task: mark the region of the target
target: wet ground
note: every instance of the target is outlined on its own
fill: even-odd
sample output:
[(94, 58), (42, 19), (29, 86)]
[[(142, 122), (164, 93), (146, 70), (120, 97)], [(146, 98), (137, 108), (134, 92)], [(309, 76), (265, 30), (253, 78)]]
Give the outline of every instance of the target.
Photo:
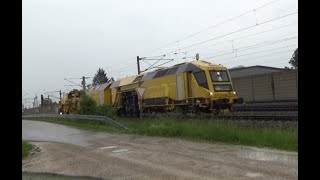
[(87, 177), (71, 176), (61, 175), (49, 173), (35, 173), (26, 172), (22, 173), (22, 180), (98, 180), (101, 178)]
[(68, 127), (63, 125), (34, 121), (23, 120), (23, 140), (30, 141), (41, 149), (40, 153), (36, 153), (23, 162), (22, 170), (28, 172), (45, 172), (76, 176), (84, 176), (108, 179), (252, 179), (298, 179), (298, 154), (294, 152), (289, 152), (241, 146), (190, 141), (172, 138), (145, 137), (145, 136), (106, 133), (96, 132), (91, 132)]

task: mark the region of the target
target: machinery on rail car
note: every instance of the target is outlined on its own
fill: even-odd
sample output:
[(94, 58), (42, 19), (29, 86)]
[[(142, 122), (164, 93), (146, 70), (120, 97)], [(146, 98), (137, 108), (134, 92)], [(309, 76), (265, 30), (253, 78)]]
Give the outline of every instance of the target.
[[(192, 111), (195, 112), (214, 112), (218, 113), (221, 110), (231, 110), (231, 105), (237, 103), (243, 103), (243, 98), (238, 98), (235, 91), (227, 68), (221, 65), (217, 65), (202, 61), (191, 61), (193, 62), (177, 64), (171, 67), (150, 72), (122, 79), (105, 85), (102, 90), (104, 96), (111, 98), (94, 98), (100, 101), (96, 104), (111, 106), (116, 109), (119, 115), (130, 116), (139, 116), (140, 113), (162, 112), (175, 111), (185, 113)], [(89, 97), (95, 93), (88, 93)]]
[(61, 101), (59, 101), (59, 113), (66, 114), (77, 114), (78, 111), (80, 107), (80, 102), (81, 92), (79, 90), (75, 89), (73, 90), (72, 90), (68, 93), (64, 94), (64, 95)]

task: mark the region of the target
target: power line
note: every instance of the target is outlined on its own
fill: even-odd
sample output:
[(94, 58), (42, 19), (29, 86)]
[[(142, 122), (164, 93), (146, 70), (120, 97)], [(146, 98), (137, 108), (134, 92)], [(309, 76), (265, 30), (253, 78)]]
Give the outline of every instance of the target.
[(297, 11), (295, 12), (278, 17), (273, 19), (262, 22), (258, 24), (252, 25), (254, 26), (249, 26), (245, 28), (234, 31), (226, 34), (209, 39), (201, 42), (197, 43), (184, 47), (180, 48), (179, 50), (175, 50), (164, 54), (162, 55), (167, 55), (183, 50), (181, 49), (185, 49), (202, 44), (210, 41), (218, 39), (222, 37), (226, 36), (239, 32), (255, 27), (256, 27), (260, 25), (275, 21), (295, 14), (299, 11)]
[[(247, 54), (244, 54), (236, 57), (240, 57), (254, 54), (260, 53), (267, 52), (280, 49), (286, 48), (294, 46), (296, 46), (296, 44), (292, 45), (283, 47), (280, 47), (272, 49), (261, 51), (251, 53)], [(212, 58), (210, 57), (206, 58), (204, 59), (207, 59)]]
[(222, 37), (226, 36), (239, 32), (255, 27), (259, 26), (260, 25), (275, 21), (276, 20), (280, 19), (293, 15), (297, 13), (297, 10), (296, 12), (284, 15), (280, 17), (265, 21), (261, 23), (253, 25), (254, 26), (249, 26), (245, 28), (234, 31), (220, 36), (209, 39), (201, 42), (197, 43), (184, 47), (183, 46), (180, 50), (176, 50), (165, 54), (163, 55), (171, 54), (175, 52), (179, 51), (183, 49), (187, 49), (187, 48), (202, 44), (213, 40), (218, 39)]
[[(294, 14), (298, 12), (296, 12), (294, 13), (285, 15), (274, 19), (263, 22), (259, 24), (255, 24), (254, 26), (250, 26), (246, 28), (238, 30), (238, 31), (233, 32), (217, 37), (211, 39), (195, 44), (185, 47), (179, 49), (169, 53), (168, 53), (164, 55), (170, 54), (174, 52), (180, 51), (180, 50), (184, 49), (201, 44), (225, 36), (238, 32), (243, 31), (243, 30), (258, 26), (259, 25), (274, 21), (278, 19), (280, 19)], [(240, 39), (246, 37), (255, 35), (263, 33), (277, 29), (278, 29), (292, 25), (293, 24), (289, 24), (284, 26), (279, 27), (269, 30), (257, 33), (250, 35), (245, 36), (235, 39)], [(136, 63), (131, 65), (115, 70), (107, 72), (110, 73), (115, 72), (120, 72), (120, 70), (130, 68), (128, 67), (132, 67), (136, 65)], [(193, 34), (195, 35), (200, 33), (200, 31), (196, 33)], [(190, 37), (194, 35), (190, 35), (185, 38)], [(277, 1), (272, 1), (270, 4)], [(262, 6), (257, 8), (256, 9), (262, 8)], [(153, 56), (156, 57), (161, 57), (159, 56)], [(268, 5), (268, 4), (264, 5), (264, 6)], [(213, 27), (217, 25), (212, 26)], [(173, 43), (172, 41), (171, 45)], [(177, 40), (180, 41), (182, 40)], [(175, 40), (174, 43), (176, 42)], [(129, 58), (132, 59), (134, 58)], [(203, 29), (202, 31), (204, 31)], [(115, 73), (117, 74), (119, 73)], [(229, 20), (230, 22), (230, 19)]]
[[(299, 37), (296, 36), (292, 37), (291, 37), (278, 40), (272, 41), (267, 41), (263, 43), (259, 43), (249, 46), (240, 48), (245, 50), (243, 50), (243, 51), (251, 49), (253, 49), (261, 47), (270, 45), (279, 43), (284, 42), (286, 42), (293, 39), (297, 39)], [(237, 49), (239, 49), (238, 47)]]
[[(237, 38), (228, 40), (227, 41), (233, 42), (237, 40), (242, 39), (246, 37), (254, 36), (260, 34), (267, 33), (265, 32), (270, 32), (274, 30), (290, 26), (296, 24), (294, 23), (295, 24), (290, 24), (283, 26), (275, 28), (265, 31), (264, 31), (257, 33), (251, 34)], [(204, 48), (211, 47), (222, 44), (220, 43), (217, 43), (213, 44), (206, 46), (195, 48), (187, 51), (190, 51), (188, 52), (193, 51)], [(284, 35), (286, 36), (289, 34)], [(222, 43), (227, 43), (225, 42), (224, 42)], [(297, 33), (296, 31), (295, 33)]]
[[(273, 64), (272, 63), (273, 68), (275, 66), (281, 65), (279, 64), (283, 65), (284, 62), (279, 63)], [(287, 65), (290, 65), (288, 62)]]
[(280, 0), (274, 0), (276, 1), (272, 1), (266, 4), (251, 10), (241, 14), (235, 17), (231, 18), (219, 23), (202, 30), (187, 36), (184, 38), (174, 41), (171, 42), (165, 45), (155, 49), (148, 52), (147, 53), (153, 52), (157, 50), (165, 47), (172, 44), (176, 43), (194, 36), (208, 30), (218, 26), (226, 23), (227, 22), (234, 20), (245, 15), (253, 12), (258, 9), (260, 9), (271, 4), (276, 2)]
[[(288, 38), (280, 39), (272, 41), (266, 41), (261, 43), (257, 43), (249, 46), (239, 47), (240, 48), (235, 48), (232, 50), (237, 49), (235, 50), (243, 49), (245, 49), (241, 51), (244, 51), (250, 49), (260, 48), (261, 47), (270, 45), (279, 43), (287, 41), (292, 39), (296, 39), (298, 37), (296, 36), (297, 37), (292, 37)], [(214, 54), (222, 52), (228, 52), (230, 51), (221, 51), (214, 53)], [(288, 34), (286, 35), (285, 36), (290, 35)], [(280, 36), (283, 37), (284, 37), (284, 36)], [(226, 53), (228, 54), (230, 53)]]
[[(252, 57), (255, 58), (259, 58), (269, 56), (276, 54), (287, 53), (291, 51), (289, 50), (285, 50), (287, 51), (282, 51), (269, 54), (260, 56)], [(223, 64), (226, 65), (224, 64), (229, 64), (234, 62), (235, 61), (240, 59), (235, 59), (233, 58), (236, 58), (245, 56), (247, 55), (242, 55), (240, 56), (234, 57), (222, 59), (220, 61), (231, 59), (234, 59), (225, 63), (221, 63)], [(295, 49), (291, 50), (292, 51)]]
[[(254, 45), (243, 47), (241, 48), (247, 48), (244, 50), (243, 51), (250, 49), (264, 46), (277, 43), (297, 38), (298, 37), (291, 37), (289, 38), (281, 39), (276, 41), (272, 41), (260, 43)], [(122, 73), (121, 70), (124, 69), (137, 65), (136, 64), (136, 62), (135, 64), (127, 66), (127, 67), (116, 70), (117, 71), (119, 72), (115, 73), (113, 74), (116, 74)], [(251, 54), (245, 54), (246, 55), (237, 56), (239, 57), (249, 55)], [(250, 53), (253, 54), (259, 53), (260, 52), (256, 52), (254, 53)], [(267, 50), (266, 51), (262, 51), (262, 52), (266, 52), (271, 50)], [(208, 57), (204, 59), (212, 58), (213, 57)], [(226, 58), (229, 59), (233, 59), (231, 58)], [(111, 72), (110, 70), (109, 74)], [(256, 46), (259, 45), (261, 46)], [(276, 49), (271, 49), (274, 50)], [(230, 54), (232, 53), (227, 53)], [(286, 47), (288, 47), (287, 45)], [(223, 58), (222, 60), (224, 60)], [(267, 43), (269, 44), (266, 44)]]
[(123, 69), (125, 69), (129, 67), (135, 66), (137, 63), (132, 64), (127, 66), (123, 66), (125, 67), (115, 70), (107, 72), (109, 73), (114, 72), (117, 72)]
[(70, 78), (66, 79), (68, 78), (63, 79), (65, 80), (73, 84), (73, 85), (80, 86), (82, 85), (76, 83), (69, 80), (68, 79)]
[(291, 23), (293, 24), (288, 24), (283, 26), (277, 27), (269, 30), (263, 31), (256, 33), (243, 36), (238, 38), (232, 39), (234, 41), (240, 39), (242, 39), (246, 37), (254, 36), (259, 34), (263, 34), (264, 33), (273, 31), (279, 29), (286, 27), (288, 27), (294, 25), (298, 25), (295, 23)]
[[(118, 64), (114, 64), (107, 67), (114, 69), (113, 67), (120, 65)], [(127, 62), (131, 62), (127, 60), (132, 60), (136, 58), (130, 58), (125, 61)], [(108, 71), (107, 73), (114, 72), (115, 71), (119, 71), (117, 70), (110, 70), (112, 71)], [(129, 66), (125, 66), (123, 67), (127, 67)], [(136, 65), (136, 64), (137, 63), (133, 64)], [(133, 66), (133, 65), (132, 64), (132, 66)]]
[[(249, 49), (253, 49), (258, 48), (269, 45), (274, 44), (281, 42), (284, 42), (282, 41), (279, 41), (275, 42), (266, 44), (262, 43), (261, 43), (257, 46), (247, 46), (240, 48), (236, 48), (238, 54), (239, 51), (240, 52), (245, 51)], [(234, 52), (229, 52), (227, 53), (226, 53), (214, 56), (206, 57), (205, 56), (204, 61), (205, 59), (214, 58), (230, 54), (234, 54)], [(292, 38), (288, 38), (284, 40), (287, 40), (294, 39), (298, 37), (294, 37)], [(245, 49), (240, 51), (239, 50), (239, 49)], [(264, 45), (259, 45), (262, 44)], [(275, 48), (278, 49), (280, 48)], [(222, 51), (225, 52), (227, 51)], [(262, 52), (264, 51), (259, 51)], [(287, 45), (286, 47), (288, 47)]]
[[(296, 38), (297, 37), (290, 37), (292, 38), (287, 38), (276, 41), (264, 42), (265, 43), (254, 44), (257, 45), (261, 45), (259, 46), (254, 46), (256, 47), (250, 46), (250, 49), (249, 46), (245, 46), (248, 48), (244, 50), (246, 50), (259, 47), (265, 46), (269, 45), (274, 44), (288, 40)], [(133, 67), (137, 66), (136, 65), (136, 63), (131, 65), (130, 65), (123, 68), (118, 69), (113, 71), (108, 72), (110, 75), (111, 73), (111, 72), (115, 72), (117, 73), (112, 73), (114, 75), (117, 74), (124, 73), (124, 72), (120, 70), (127, 69)], [(208, 58), (204, 58), (207, 59), (212, 57), (206, 57)], [(246, 47), (241, 47), (244, 48)], [(269, 44), (266, 44), (267, 43)]]
[[(250, 26), (236, 31), (213, 38), (212, 38), (208, 40), (204, 41), (194, 44), (191, 45), (186, 47), (183, 47), (178, 50), (173, 51), (165, 54), (166, 55), (171, 54), (175, 52), (179, 51), (183, 49), (187, 49), (187, 48), (191, 47), (208, 42), (225, 36), (235, 33), (251, 28), (258, 26), (262, 24), (268, 23), (291, 15), (298, 13), (296, 12), (289, 14), (276, 18), (266, 21), (263, 22), (259, 24), (255, 24), (254, 26)], [(116, 72), (120, 72), (120, 70), (125, 69), (129, 67), (135, 66), (136, 64), (137, 63), (130, 65), (117, 70), (111, 71), (110, 71), (107, 73)], [(288, 25), (287, 25), (275, 28), (272, 30), (281, 28), (291, 25), (292, 24), (290, 24)], [(254, 35), (267, 32), (268, 31), (266, 31), (258, 33), (252, 35)], [(267, 30), (270, 31), (272, 31), (271, 30)], [(251, 35), (247, 35), (250, 36), (252, 36)], [(240, 38), (236, 38), (239, 39), (241, 39)], [(248, 36), (243, 36), (246, 37)], [(242, 38), (244, 37), (240, 37)], [(156, 55), (155, 57), (157, 57)], [(119, 73), (115, 73), (117, 74)]]
[[(120, 70), (126, 69), (130, 67), (136, 66), (137, 64), (138, 63), (135, 63), (131, 64), (127, 66), (125, 66), (119, 69), (119, 68), (116, 70), (108, 71), (109, 75), (111, 72), (118, 72), (119, 73)], [(161, 57), (164, 55), (159, 55), (160, 56), (145, 57), (149, 59), (142, 59), (143, 61), (145, 60), (160, 60), (158, 59), (152, 59), (150, 58)], [(113, 74), (117, 74), (118, 73), (113, 73)], [(146, 61), (144, 62), (148, 63)], [(150, 65), (149, 62), (148, 64)]]
[[(279, 57), (281, 58), (277, 59), (272, 58), (271, 61), (269, 60), (271, 59), (267, 60), (263, 60), (263, 63), (267, 62), (271, 62), (275, 61), (288, 60), (289, 62), (290, 58), (287, 57), (289, 56), (282, 56), (284, 57)], [(245, 59), (245, 62), (250, 62), (250, 64), (256, 62), (261, 61), (261, 59), (257, 60), (256, 58), (252, 58), (248, 59)], [(227, 64), (229, 63), (226, 63), (223, 65)], [(256, 61), (251, 61), (254, 60)], [(240, 64), (243, 65), (245, 64)]]

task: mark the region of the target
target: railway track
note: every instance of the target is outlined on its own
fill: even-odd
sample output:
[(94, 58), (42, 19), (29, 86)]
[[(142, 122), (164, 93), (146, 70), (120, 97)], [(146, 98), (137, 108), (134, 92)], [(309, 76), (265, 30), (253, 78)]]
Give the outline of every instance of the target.
[(236, 104), (232, 105), (232, 110), (235, 111), (298, 111), (298, 102), (267, 102), (265, 103), (258, 103), (240, 104)]
[(173, 112), (168, 113), (146, 114), (142, 114), (142, 118), (161, 117), (165, 117), (169, 118), (172, 117), (182, 119), (196, 118), (201, 119), (216, 119), (237, 120), (242, 120), (263, 121), (298, 121), (298, 112), (296, 111), (243, 111), (241, 112), (223, 112), (216, 115), (208, 113), (202, 113), (198, 114), (196, 113), (189, 113), (185, 115), (183, 115), (180, 113), (171, 113)]
[(218, 115), (217, 118), (225, 119), (238, 120), (255, 120), (272, 121), (298, 121), (298, 115), (294, 115), (282, 114), (284, 115), (276, 114), (250, 114), (252, 115), (244, 114), (233, 114), (231, 113), (227, 115)]
[(165, 117), (188, 118), (204, 118), (217, 119), (240, 120), (244, 120), (267, 121), (298, 121), (298, 101), (288, 101), (286, 102), (258, 102), (243, 104), (236, 104), (232, 105), (232, 112), (221, 112), (217, 115), (205, 113), (189, 113), (183, 116), (181, 113), (171, 112), (155, 114), (142, 114), (142, 117)]

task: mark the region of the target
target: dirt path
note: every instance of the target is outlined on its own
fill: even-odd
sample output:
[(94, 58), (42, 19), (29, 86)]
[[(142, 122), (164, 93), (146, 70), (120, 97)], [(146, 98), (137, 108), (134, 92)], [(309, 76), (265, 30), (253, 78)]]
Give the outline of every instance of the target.
[(60, 125), (48, 123), (23, 120), (23, 139), (31, 141), (41, 149), (41, 152), (35, 154), (23, 162), (22, 170), (30, 172), (48, 172), (68, 175), (87, 176), (97, 177), (107, 179), (252, 179), (298, 179), (298, 157), (297, 153), (286, 152), (231, 145), (206, 143), (189, 141), (171, 138), (162, 138), (93, 132), (84, 131)]

